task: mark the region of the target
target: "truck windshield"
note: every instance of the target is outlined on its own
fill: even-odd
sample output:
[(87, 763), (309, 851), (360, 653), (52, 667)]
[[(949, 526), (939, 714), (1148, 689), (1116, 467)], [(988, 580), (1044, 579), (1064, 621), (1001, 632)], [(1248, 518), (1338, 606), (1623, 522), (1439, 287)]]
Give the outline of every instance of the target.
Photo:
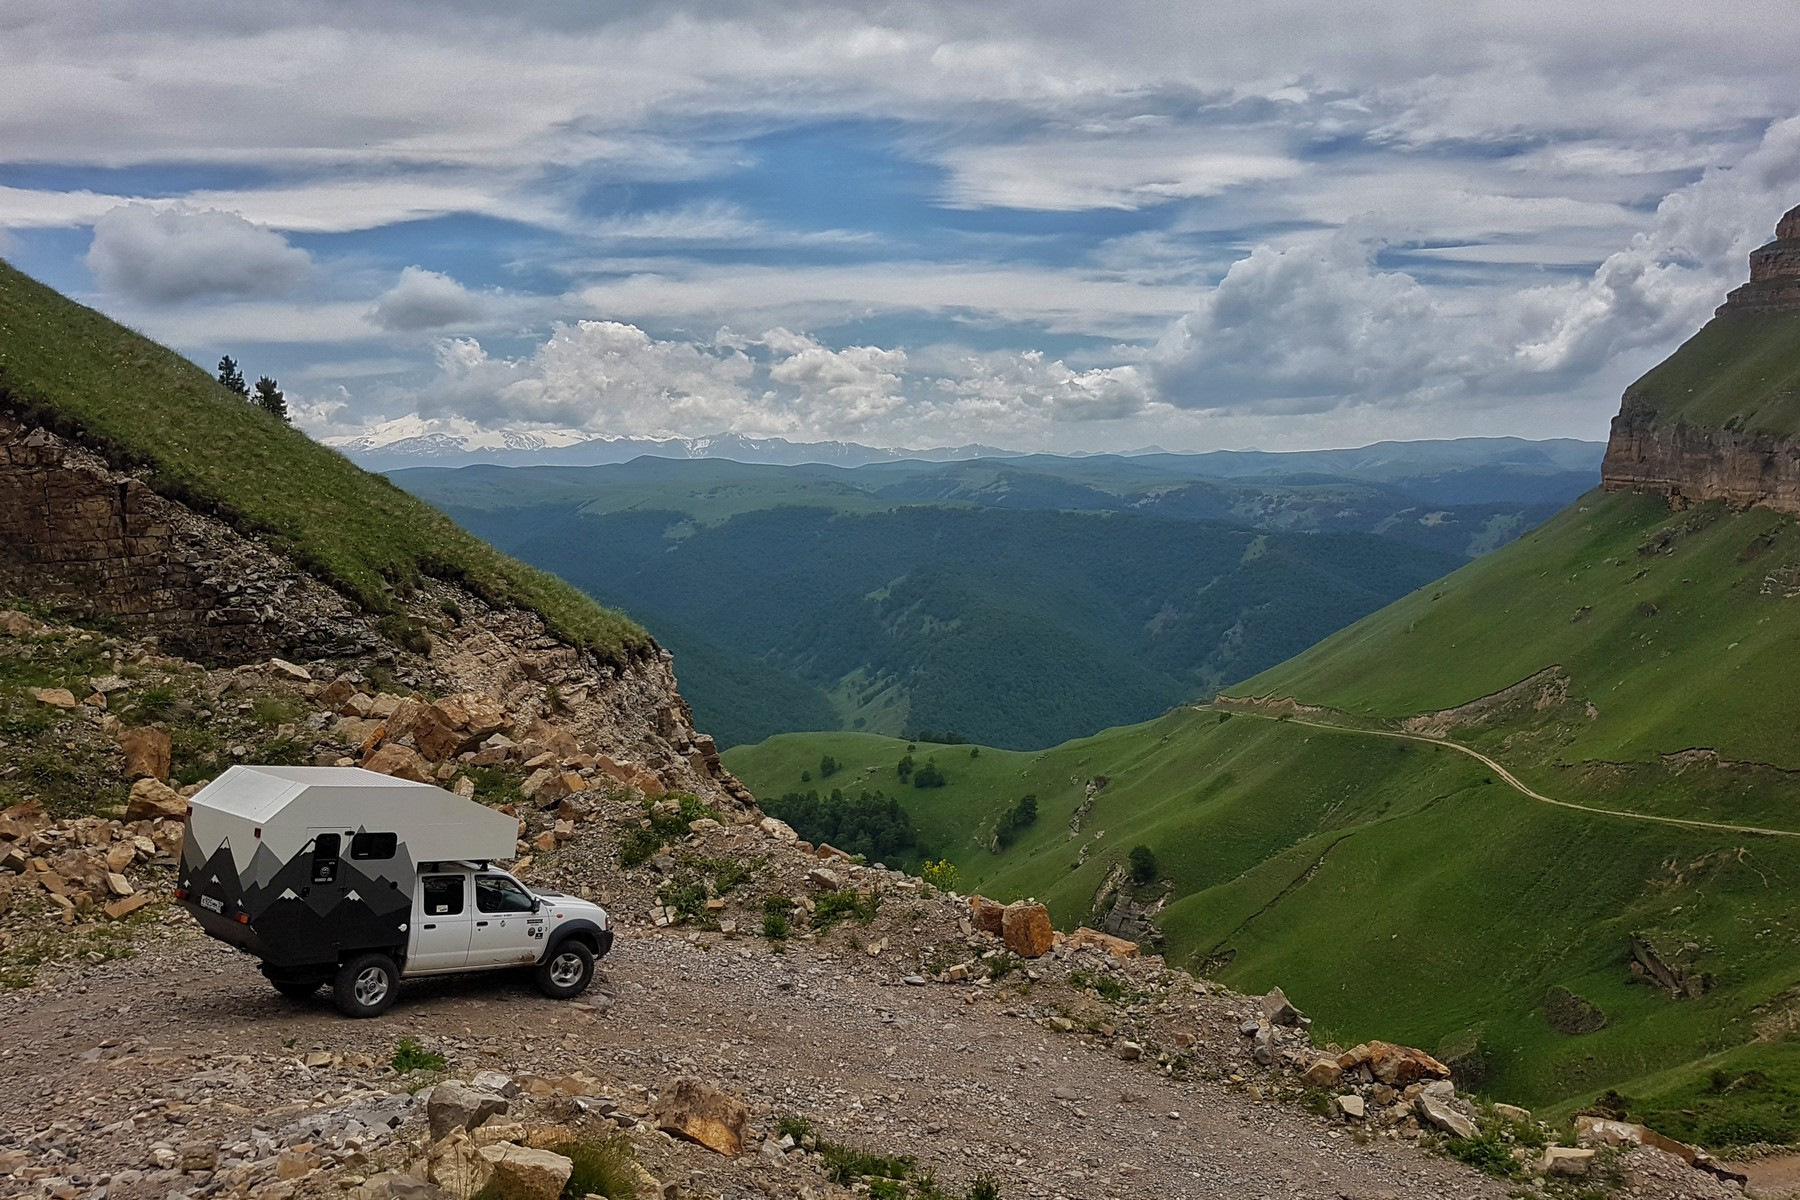
[(497, 875), (477, 875), (475, 883), (477, 909), (486, 913), (530, 912), (534, 907), (533, 898), (525, 889), (508, 877)]

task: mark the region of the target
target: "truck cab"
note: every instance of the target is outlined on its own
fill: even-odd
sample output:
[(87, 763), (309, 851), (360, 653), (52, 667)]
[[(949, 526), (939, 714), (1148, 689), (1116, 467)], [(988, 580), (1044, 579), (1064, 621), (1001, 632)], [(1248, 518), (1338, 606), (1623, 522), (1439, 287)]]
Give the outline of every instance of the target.
[(414, 900), (409, 943), (402, 974), (407, 977), (480, 969), (537, 964), (550, 944), (576, 935), (598, 958), (610, 948), (613, 936), (604, 909), (585, 901), (553, 892), (534, 892), (505, 871), (469, 862), (435, 862), (421, 864)]

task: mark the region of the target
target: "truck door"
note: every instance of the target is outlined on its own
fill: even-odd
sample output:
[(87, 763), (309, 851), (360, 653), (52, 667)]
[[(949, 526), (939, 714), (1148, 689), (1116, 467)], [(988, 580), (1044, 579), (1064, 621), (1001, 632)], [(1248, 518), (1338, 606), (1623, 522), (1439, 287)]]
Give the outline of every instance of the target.
[(497, 966), (535, 962), (544, 950), (546, 919), (535, 912), (536, 904), (530, 893), (509, 876), (496, 872), (482, 872), (474, 876), (475, 911), (469, 953), (469, 966)]
[(470, 875), (466, 872), (420, 874), (415, 894), (410, 945), (405, 971), (407, 976), (462, 969), (468, 965), (473, 917), (468, 896)]

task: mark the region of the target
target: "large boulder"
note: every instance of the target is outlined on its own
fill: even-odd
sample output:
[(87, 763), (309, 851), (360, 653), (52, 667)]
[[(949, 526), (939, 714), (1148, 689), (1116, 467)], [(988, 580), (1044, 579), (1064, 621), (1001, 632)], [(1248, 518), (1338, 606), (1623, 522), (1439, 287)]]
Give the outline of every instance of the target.
[(442, 699), (426, 707), (410, 728), (414, 743), (422, 754), (433, 761), (444, 761), (472, 748), (483, 739), (507, 725), (507, 711), (498, 700), (482, 693), (460, 693)]
[(1280, 987), (1275, 987), (1262, 998), (1261, 1007), (1264, 1019), (1274, 1025), (1290, 1027), (1300, 1025), (1303, 1019), (1299, 1010), (1292, 1005)]
[(431, 768), (416, 751), (409, 747), (390, 742), (376, 747), (371, 747), (362, 764), (366, 770), (416, 782), (427, 783), (432, 781)]
[(1471, 1138), (1477, 1134), (1477, 1126), (1473, 1120), (1446, 1101), (1428, 1094), (1422, 1094), (1416, 1098), (1416, 1110), (1424, 1121), (1457, 1138)]
[(494, 1173), (493, 1167), (479, 1152), (479, 1147), (466, 1131), (459, 1128), (451, 1131), (447, 1136), (432, 1144), (427, 1153), (425, 1172), (427, 1181), (438, 1188), (446, 1200), (470, 1200), (486, 1186)]
[(480, 1148), (479, 1154), (492, 1167), (494, 1180), (501, 1194), (509, 1200), (557, 1200), (573, 1172), (573, 1162), (567, 1157), (548, 1150), (526, 1147), (508, 1143), (500, 1143)]
[(181, 820), (185, 818), (189, 808), (188, 801), (166, 784), (154, 778), (142, 778), (132, 786), (124, 816), (127, 822), (166, 819)]
[(1046, 907), (1040, 903), (1028, 900), (1013, 903), (1005, 907), (1002, 920), (1002, 936), (1008, 949), (1021, 957), (1037, 958), (1053, 949), (1055, 932)]
[(454, 1131), (474, 1129), (493, 1116), (502, 1115), (509, 1111), (510, 1103), (505, 1096), (474, 1088), (454, 1079), (439, 1084), (432, 1089), (426, 1107), (427, 1120), (433, 1140), (444, 1138)]
[(1373, 1041), (1359, 1045), (1339, 1057), (1338, 1064), (1345, 1072), (1366, 1065), (1374, 1079), (1391, 1087), (1403, 1088), (1413, 1083), (1429, 1079), (1449, 1079), (1451, 1075), (1449, 1068), (1421, 1050), (1380, 1041)]
[(1116, 958), (1127, 959), (1138, 957), (1140, 944), (1083, 926), (1078, 928), (1065, 938), (1064, 947), (1070, 949), (1099, 949)]
[(749, 1113), (745, 1105), (730, 1094), (693, 1078), (682, 1078), (658, 1106), (656, 1120), (659, 1129), (725, 1155), (734, 1156), (742, 1154)]
[(124, 729), (118, 735), (118, 744), (125, 757), (125, 777), (132, 780), (147, 778), (166, 781), (170, 773), (172, 744), (170, 733), (161, 729), (142, 727)]
[(976, 929), (997, 936), (1003, 934), (1005, 905), (979, 895), (970, 896), (971, 920)]

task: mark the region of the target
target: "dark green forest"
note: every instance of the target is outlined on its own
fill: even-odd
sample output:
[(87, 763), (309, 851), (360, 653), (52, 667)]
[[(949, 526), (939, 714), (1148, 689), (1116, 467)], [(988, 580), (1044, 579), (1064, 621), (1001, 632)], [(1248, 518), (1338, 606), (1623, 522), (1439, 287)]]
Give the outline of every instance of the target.
[(947, 728), (982, 744), (1034, 748), (1151, 716), (1263, 670), (1456, 566), (1453, 555), (1371, 535), (1262, 532), (1203, 521), (1175, 521), (1139, 515), (913, 505), (855, 516), (823, 507), (777, 507), (744, 512), (707, 526), (674, 509), (586, 513), (572, 506), (485, 510), (445, 506), (464, 526), (639, 619), (676, 654), (683, 687), (700, 723), (728, 746), (795, 729), (844, 728), (894, 733)]

